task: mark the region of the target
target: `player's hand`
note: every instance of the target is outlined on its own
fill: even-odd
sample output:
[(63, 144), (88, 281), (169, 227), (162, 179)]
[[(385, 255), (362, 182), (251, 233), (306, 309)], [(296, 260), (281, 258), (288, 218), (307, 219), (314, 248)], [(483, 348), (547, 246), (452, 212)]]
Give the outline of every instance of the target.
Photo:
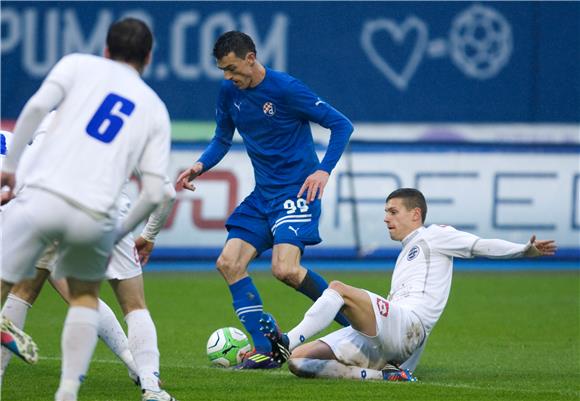
[(324, 189), (328, 181), (329, 177), (329, 173), (323, 170), (318, 170), (309, 176), (308, 176), (301, 188), (297, 196), (299, 199), (306, 191), (306, 202), (309, 203), (315, 200), (316, 198), (321, 199), (323, 195)]
[(135, 245), (140, 261), (142, 268), (147, 264), (154, 246), (154, 242), (149, 241), (140, 236), (135, 240)]
[(0, 204), (5, 204), (13, 198), (13, 190), (15, 186), (15, 173), (1, 172), (0, 181)]
[(195, 191), (195, 187), (192, 182), (196, 177), (200, 175), (203, 170), (203, 164), (200, 162), (196, 162), (192, 167), (188, 169), (181, 173), (177, 179), (175, 186), (176, 190), (185, 189), (192, 190), (190, 191)]
[(550, 256), (555, 254), (557, 247), (554, 240), (536, 240), (536, 236), (533, 234), (529, 242), (529, 248), (525, 251), (524, 256), (529, 257)]

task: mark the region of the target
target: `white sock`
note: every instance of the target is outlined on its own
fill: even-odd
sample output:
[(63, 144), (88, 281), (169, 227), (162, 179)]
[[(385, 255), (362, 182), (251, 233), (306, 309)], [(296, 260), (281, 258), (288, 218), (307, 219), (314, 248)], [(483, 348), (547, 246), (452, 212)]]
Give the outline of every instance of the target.
[(315, 335), (323, 330), (333, 322), (334, 318), (344, 304), (344, 300), (338, 292), (328, 287), (305, 314), (303, 320), (294, 328), (287, 333), (289, 340), (290, 351), (303, 343), (309, 338)]
[(76, 400), (79, 388), (88, 370), (89, 364), (97, 342), (97, 334), (99, 318), (98, 311), (87, 307), (71, 306), (68, 311), (65, 321), (63, 330), (61, 343), (62, 353), (62, 370), (59, 388), (56, 394), (56, 399), (71, 399)]
[(298, 376), (305, 377), (330, 378), (369, 380), (383, 380), (383, 371), (377, 370), (345, 365), (338, 361), (334, 360), (324, 360), (303, 358), (289, 359), (289, 367), (292, 373)]
[(159, 391), (159, 353), (157, 345), (157, 335), (155, 326), (148, 310), (146, 309), (140, 309), (131, 312), (125, 316), (125, 320), (128, 326), (128, 334), (129, 346), (137, 367), (142, 389), (145, 390)]
[(130, 351), (127, 337), (111, 308), (103, 301), (99, 298), (99, 318), (98, 335), (118, 358), (122, 360), (126, 366), (133, 374), (137, 375), (137, 367)]
[[(25, 323), (28, 311), (32, 306), (27, 302), (13, 294), (9, 294), (2, 309), (2, 315), (13, 322), (16, 327), (22, 329)], [(12, 353), (3, 347), (1, 347), (0, 354), (1, 354), (0, 377), (3, 375), (12, 356)]]

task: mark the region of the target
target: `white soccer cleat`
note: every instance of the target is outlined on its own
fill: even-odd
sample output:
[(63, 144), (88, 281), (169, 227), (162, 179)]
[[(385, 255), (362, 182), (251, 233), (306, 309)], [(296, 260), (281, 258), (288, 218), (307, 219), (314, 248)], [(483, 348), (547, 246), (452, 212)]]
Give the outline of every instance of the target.
[(164, 390), (156, 391), (148, 390), (144, 390), (142, 396), (142, 401), (177, 401), (177, 400)]
[(2, 317), (1, 328), (1, 344), (13, 353), (28, 363), (33, 364), (38, 363), (38, 347), (30, 336), (13, 324), (9, 319)]

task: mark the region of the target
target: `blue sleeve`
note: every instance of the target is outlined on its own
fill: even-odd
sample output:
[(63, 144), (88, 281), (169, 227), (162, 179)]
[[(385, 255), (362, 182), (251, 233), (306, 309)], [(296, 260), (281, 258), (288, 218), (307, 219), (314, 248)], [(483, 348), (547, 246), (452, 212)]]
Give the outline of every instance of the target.
[(330, 130), (330, 137), (326, 153), (323, 159), (319, 164), (318, 169), (331, 173), (344, 151), (348, 143), (350, 137), (353, 131), (353, 126), (349, 119), (333, 107), (321, 99), (301, 81), (294, 79), (289, 83), (286, 98), (289, 107), (297, 113), (299, 117), (316, 123)]
[(198, 160), (204, 166), (203, 171), (206, 171), (217, 165), (229, 150), (232, 144), (232, 140), (235, 129), (235, 125), (229, 114), (226, 101), (227, 99), (227, 89), (223, 84), (218, 95), (218, 100), (216, 110), (216, 127), (214, 136), (205, 150)]

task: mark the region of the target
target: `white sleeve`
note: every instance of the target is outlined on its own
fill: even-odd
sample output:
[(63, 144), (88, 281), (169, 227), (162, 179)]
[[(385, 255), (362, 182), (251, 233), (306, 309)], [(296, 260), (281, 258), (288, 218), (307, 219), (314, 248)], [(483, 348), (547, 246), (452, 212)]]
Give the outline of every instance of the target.
[(141, 157), (137, 167), (141, 174), (145, 175), (148, 174), (157, 175), (164, 179), (167, 175), (167, 171), (169, 164), (169, 159), (171, 139), (171, 127), (168, 113), (164, 104), (160, 101), (159, 110), (159, 118), (152, 133)]
[(14, 131), (13, 140), (6, 159), (3, 169), (8, 172), (15, 172), (23, 152), (29, 142), (45, 116), (63, 100), (65, 94), (61, 87), (52, 82), (45, 81), (34, 95), (27, 102), (17, 120)]
[(3, 169), (8, 172), (15, 172), (21, 156), (28, 142), (32, 139), (33, 135), (39, 126), (43, 118), (52, 110), (58, 106), (70, 89), (74, 83), (77, 65), (78, 55), (73, 54), (64, 57), (54, 66), (47, 76), (38, 90), (28, 101), (24, 107), (17, 120), (14, 131), (14, 140), (7, 156)]
[(154, 212), (150, 216), (140, 236), (150, 242), (154, 242), (157, 235), (161, 230), (173, 206), (176, 197), (176, 193), (171, 182), (167, 180), (164, 186), (164, 202), (156, 208)]
[(474, 245), (479, 238), (473, 234), (458, 230), (451, 226), (439, 226), (435, 225), (429, 227), (430, 236), (429, 239), (429, 246), (435, 251), (448, 256), (464, 258), (473, 258), (472, 250)]
[(531, 247), (531, 243), (523, 244), (514, 243), (499, 239), (478, 239), (473, 248), (473, 256), (480, 256), (495, 259), (505, 259), (522, 257), (525, 252)]
[(144, 220), (163, 200), (163, 191), (164, 179), (156, 175), (143, 174), (141, 181), (142, 187), (139, 198), (137, 200), (133, 205), (124, 219), (120, 221), (117, 230), (117, 242), (119, 241), (129, 233), (134, 230), (136, 226)]

